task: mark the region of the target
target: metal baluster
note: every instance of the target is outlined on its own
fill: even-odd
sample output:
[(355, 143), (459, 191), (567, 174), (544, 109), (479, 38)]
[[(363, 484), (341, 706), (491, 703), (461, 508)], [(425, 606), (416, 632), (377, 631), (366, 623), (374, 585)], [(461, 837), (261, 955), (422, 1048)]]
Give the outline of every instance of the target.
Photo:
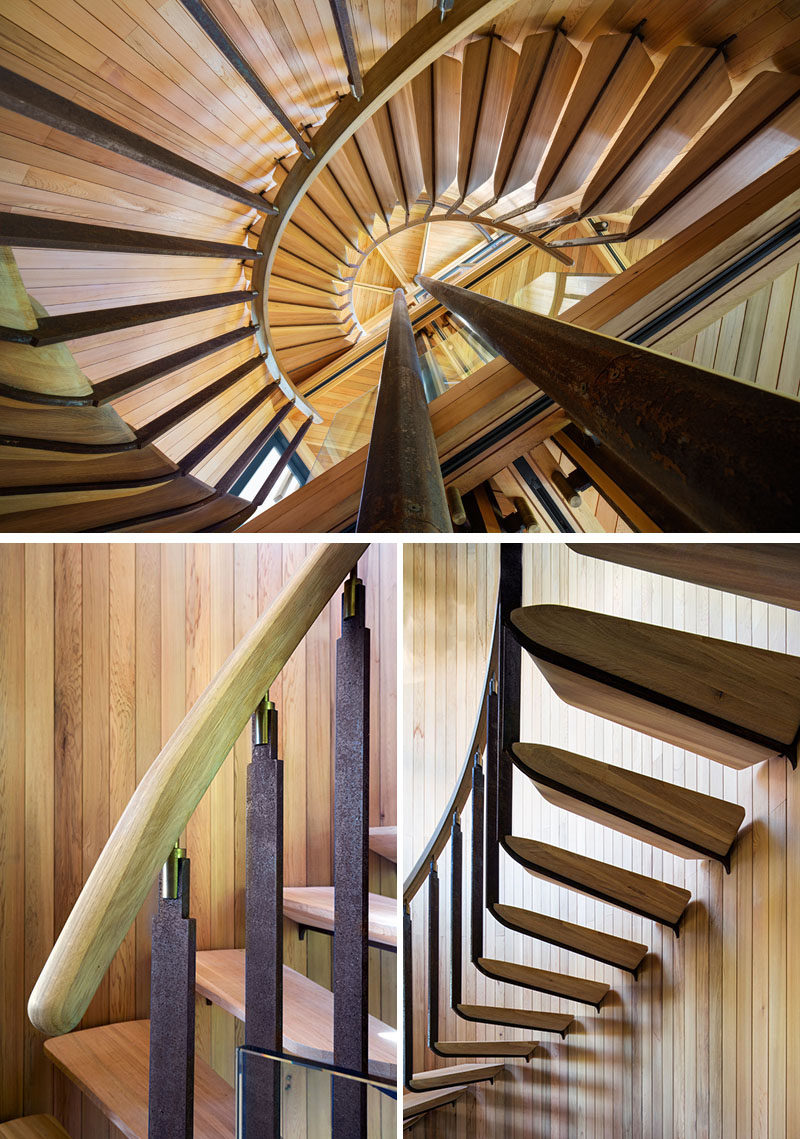
[[(365, 623), (365, 589), (354, 570), (344, 589), (342, 601), (342, 632), (337, 644), (336, 677), (334, 847), (335, 880), (335, 911), (333, 957), (334, 1005), (334, 1064), (364, 1073), (368, 1065), (368, 937), (369, 783), (370, 632)], [(334, 1139), (349, 1139), (366, 1134), (366, 1086), (352, 1081), (333, 1082), (332, 1115)]]
[(484, 865), (484, 774), (477, 753), (473, 764), (472, 781), (472, 862), (471, 885), (471, 958), (474, 965), (483, 955)]
[(432, 861), (428, 877), (428, 1047), (432, 1049), (439, 1038), (439, 1015), (438, 1004), (439, 982), (439, 880), (436, 864)]
[(463, 923), (462, 904), (462, 875), (463, 865), (462, 842), (462, 831), (457, 814), (454, 813), (451, 830), (451, 881), (450, 885), (451, 905), (451, 1007), (455, 1010), (462, 1000), (462, 929)]
[[(252, 756), (247, 772), (246, 831), (246, 944), (245, 967), (245, 1044), (275, 1051), (282, 1051), (283, 909), (283, 765), (278, 753), (278, 715), (276, 707), (267, 694), (252, 719)], [(244, 1139), (280, 1139), (280, 1066), (277, 1062), (251, 1059), (246, 1068), (244, 1088)]]
[(195, 982), (196, 936), (195, 920), (189, 917), (190, 883), (190, 863), (177, 842), (162, 870), (159, 904), (152, 923), (148, 1130), (148, 1139), (193, 1139), (195, 1025)]
[(404, 905), (403, 922), (403, 1016), (404, 1038), (404, 1087), (409, 1088), (413, 1073), (413, 1017), (414, 1013), (413, 1004), (413, 952), (412, 921), (409, 902)]
[(511, 612), (522, 605), (522, 544), (502, 544), (500, 552), (499, 627), (500, 631), (500, 698), (497, 758), (498, 762), (497, 803), (498, 837), (501, 843), (512, 833), (513, 764), (511, 757), (511, 745), (520, 740), (521, 668), (522, 650), (514, 635), (510, 620)]

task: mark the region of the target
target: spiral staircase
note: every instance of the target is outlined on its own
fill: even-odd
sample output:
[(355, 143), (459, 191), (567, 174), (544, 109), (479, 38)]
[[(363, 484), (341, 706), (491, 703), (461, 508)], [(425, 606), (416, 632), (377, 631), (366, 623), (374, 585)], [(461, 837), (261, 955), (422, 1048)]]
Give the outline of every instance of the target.
[[(138, 0), (67, 3), (56, 12), (14, 0), (0, 22), (3, 283), (0, 352), (0, 525), (6, 530), (331, 530), (352, 527), (361, 485), (371, 411), (358, 404), (376, 389), (393, 292), (403, 290), (421, 355), (441, 345), (449, 360), (430, 409), (444, 480), (465, 496), (466, 529), (630, 530), (678, 528), (535, 385), (484, 347), (414, 280), (421, 274), (523, 305), (586, 328), (686, 356), (699, 331), (746, 301), (797, 261), (800, 109), (799, 22), (779, 6), (755, 13), (743, 3), (703, 4), (677, 14), (667, 2), (632, 5), (622, 16), (611, 4), (513, 5), (504, 0), (420, 6), (418, 22), (408, 10), (347, 4), (243, 7), (221, 0), (185, 0), (155, 8)], [(330, 461), (306, 481), (333, 429), (345, 438)], [(747, 355), (727, 370), (773, 388)], [(792, 310), (769, 332), (793, 342)], [(798, 394), (794, 372), (776, 384), (785, 394)], [(362, 407), (358, 430), (347, 424)]]

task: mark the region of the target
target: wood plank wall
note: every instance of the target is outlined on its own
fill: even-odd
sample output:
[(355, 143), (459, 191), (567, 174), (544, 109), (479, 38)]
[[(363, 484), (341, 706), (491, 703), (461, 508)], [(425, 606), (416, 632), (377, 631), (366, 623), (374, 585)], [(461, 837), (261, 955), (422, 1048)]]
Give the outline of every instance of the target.
[[(546, 804), (520, 773), (515, 773), (514, 831), (689, 888), (694, 896), (679, 939), (649, 921), (535, 879), (501, 853), (501, 896), (504, 900), (645, 942), (651, 947), (640, 980), (513, 933), (487, 918), (487, 955), (608, 981), (614, 992), (601, 1012), (483, 980), (470, 965), (465, 972), (467, 1001), (575, 1011), (577, 1022), (565, 1041), (545, 1034), (530, 1066), (514, 1060), (494, 1086), (479, 1085), (455, 1107), (436, 1112), (416, 1133), (439, 1139), (485, 1139), (493, 1136), (604, 1139), (785, 1139), (799, 1134), (800, 982), (792, 951), (800, 935), (800, 778), (782, 758), (739, 772), (561, 704), (527, 658), (523, 670), (522, 735), (527, 741), (551, 743), (743, 804), (747, 812), (728, 877), (719, 863), (685, 861)], [(497, 547), (458, 548), (407, 546), (404, 572), (406, 649), (404, 810), (407, 869), (436, 824), (461, 765), (488, 649), (488, 620), (496, 583)], [(525, 549), (525, 601), (563, 603), (800, 655), (800, 613), (582, 557), (557, 544), (538, 542)], [(415, 956), (415, 1070), (434, 1064), (423, 1048), (424, 973)], [(448, 1037), (456, 1036), (456, 1018), (448, 1012), (447, 972), (443, 969), (440, 1006)], [(419, 953), (426, 888), (413, 906)], [(483, 1037), (484, 1027), (460, 1021), (458, 1038)], [(448, 899), (447, 866), (441, 863), (443, 905)], [(524, 1038), (516, 1029), (497, 1029), (497, 1037)], [(443, 932), (441, 959), (450, 951)], [(469, 838), (469, 811), (463, 825)]]
[[(25, 1003), (48, 952), (113, 825), (155, 755), (230, 652), (312, 549), (310, 545), (224, 544), (10, 544), (0, 546), (0, 1050), (0, 1120), (54, 1109), (74, 1139), (107, 1139), (109, 1125), (42, 1056), (42, 1037), (27, 1022)], [(331, 602), (292, 657), (270, 693), (278, 705), (285, 770), (285, 879), (288, 886), (332, 883), (332, 749), (335, 642), (340, 626), (340, 599)], [(244, 945), (245, 768), (249, 760), (249, 728), (236, 744), (187, 827), (186, 840), (192, 864), (192, 911), (197, 920), (198, 949)], [(395, 824), (396, 562), (394, 546), (372, 546), (360, 567), (367, 591), (367, 619), (373, 631), (371, 822)], [(83, 1021), (84, 1026), (149, 1015), (150, 922), (155, 889), (112, 963)], [(197, 1007), (197, 1051), (232, 1082), (236, 1033), (233, 1018), (200, 1000)], [(331, 938), (311, 933), (301, 943), (294, 923), (286, 923), (285, 961), (323, 983), (330, 984)], [(371, 1010), (395, 1022), (395, 956), (371, 951)], [(396, 868), (371, 854), (371, 890), (394, 895)]]

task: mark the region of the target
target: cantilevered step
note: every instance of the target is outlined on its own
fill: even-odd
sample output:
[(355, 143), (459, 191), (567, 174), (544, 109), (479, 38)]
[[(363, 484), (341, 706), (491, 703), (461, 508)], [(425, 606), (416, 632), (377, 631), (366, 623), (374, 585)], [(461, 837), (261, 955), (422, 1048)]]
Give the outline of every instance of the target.
[(504, 1064), (464, 1064), (430, 1070), (425, 1072), (414, 1074), (410, 1082), (410, 1087), (415, 1091), (426, 1091), (494, 1079), (498, 1075), (504, 1070)]
[[(44, 1045), (46, 1054), (77, 1087), (93, 1101), (113, 1124), (129, 1139), (148, 1139), (149, 1020), (120, 1023), (73, 1032), (47, 1040)], [(194, 1139), (234, 1139), (235, 1101), (233, 1088), (207, 1064), (196, 1057), (195, 1064), (194, 1114)]]
[(433, 1050), (436, 1054), (446, 1057), (450, 1056), (465, 1057), (483, 1057), (492, 1056), (517, 1057), (529, 1060), (538, 1045), (539, 1041), (440, 1041), (435, 1043)]
[(635, 973), (647, 952), (647, 946), (586, 927), (517, 907), (497, 903), (492, 908), (493, 914), (501, 923), (514, 930), (525, 933), (562, 948)]
[(703, 543), (691, 544), (659, 542), (655, 543), (583, 543), (569, 546), (577, 553), (717, 589), (739, 594), (770, 603), (800, 610), (800, 546), (796, 543)]
[[(298, 923), (301, 927), (333, 933), (334, 927), (334, 887), (284, 887), (284, 916)], [(391, 898), (369, 893), (369, 942), (380, 948), (397, 949), (398, 924), (396, 902)]]
[(477, 964), (480, 971), (491, 978), (541, 992), (592, 1005), (599, 1009), (601, 1002), (610, 990), (610, 986), (604, 983), (496, 959), (479, 958)]
[(736, 769), (784, 754), (796, 765), (797, 737), (800, 720), (800, 658), (567, 606), (539, 605), (515, 609), (510, 618), (523, 643), (556, 693), (570, 704), (699, 753)]
[[(293, 1054), (324, 1063), (333, 1062), (333, 992), (288, 967), (283, 967), (283, 1013), (284, 1049)], [(244, 1022), (245, 1015), (245, 952), (241, 949), (198, 951), (196, 961), (196, 988), (198, 993)], [(369, 1016), (369, 1052), (370, 1070), (378, 1074), (394, 1076), (397, 1059), (396, 1046), (396, 1030), (374, 1017)]]
[(369, 832), (369, 845), (371, 850), (390, 861), (397, 862), (397, 826), (384, 826), (382, 827), (370, 827)]
[(686, 858), (713, 858), (726, 864), (746, 811), (742, 806), (639, 773), (546, 745), (515, 743), (512, 748), (515, 763), (532, 780), (543, 797), (554, 805)]
[(36, 1115), (13, 1120), (0, 1124), (0, 1139), (69, 1139), (68, 1133), (56, 1119), (49, 1115)]
[(671, 927), (676, 931), (684, 911), (691, 898), (691, 893), (685, 889), (560, 848), (534, 840), (507, 835), (504, 844), (512, 856), (536, 876), (568, 887)]
[(403, 1118), (406, 1120), (427, 1112), (456, 1100), (468, 1089), (466, 1084), (452, 1087), (419, 1092), (406, 1092), (403, 1097)]
[(472, 1021), (551, 1032), (559, 1032), (563, 1037), (574, 1018), (571, 1014), (551, 1013), (495, 1006), (463, 1004), (457, 1005), (455, 1010), (460, 1017)]

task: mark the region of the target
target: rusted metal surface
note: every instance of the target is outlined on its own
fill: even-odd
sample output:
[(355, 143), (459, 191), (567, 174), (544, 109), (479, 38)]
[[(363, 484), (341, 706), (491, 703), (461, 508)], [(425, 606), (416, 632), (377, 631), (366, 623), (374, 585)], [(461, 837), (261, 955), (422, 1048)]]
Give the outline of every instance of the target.
[(261, 506), (296, 452), (313, 421), (309, 416), (301, 425), (258, 491), (252, 500), (254, 506)]
[(436, 864), (431, 862), (428, 878), (428, 927), (427, 931), (428, 965), (428, 1047), (432, 1049), (439, 1038), (439, 1009), (438, 1004), (439, 982), (439, 879)]
[(276, 214), (277, 210), (258, 195), (109, 120), (5, 68), (0, 67), (0, 106), (165, 173), (256, 209), (263, 214)]
[(413, 995), (413, 934), (410, 904), (405, 904), (403, 915), (403, 1038), (404, 1042), (403, 1065), (403, 1082), (405, 1087), (411, 1090), (410, 1084), (413, 1073), (413, 1020), (414, 1016)]
[[(247, 769), (246, 828), (245, 1045), (282, 1052), (283, 1044), (282, 1007), (283, 952), (283, 765), (278, 752), (278, 712), (269, 701), (263, 701), (252, 721), (253, 738), (252, 757)], [(279, 1063), (266, 1059), (248, 1065), (243, 1091), (244, 1117), (243, 1139), (280, 1139), (280, 1102), (281, 1068)]]
[[(333, 951), (334, 1030), (334, 1065), (365, 1073), (368, 1068), (368, 1006), (369, 984), (368, 930), (370, 675), (370, 632), (365, 623), (365, 590), (363, 584), (355, 578), (346, 586), (342, 599), (342, 632), (337, 644), (336, 667), (334, 831), (335, 913)], [(365, 1085), (348, 1081), (334, 1082), (332, 1104), (332, 1139), (345, 1139), (367, 1133), (367, 1102)]]
[(330, 5), (343, 55), (348, 71), (347, 79), (353, 96), (359, 101), (363, 95), (363, 84), (354, 41), (347, 0), (330, 0)]
[(360, 532), (427, 532), (452, 533), (452, 528), (435, 441), (422, 383), (418, 356), (403, 292), (396, 289), (383, 362), (356, 529)]
[(800, 481), (798, 477), (798, 444), (800, 440), (800, 401), (622, 341), (545, 317), (424, 277), (417, 278), (420, 285), (474, 328), (500, 354), (562, 406), (575, 423), (592, 434), (703, 531), (794, 532), (800, 529)]
[[(190, 862), (184, 858), (177, 863), (177, 897), (164, 897), (162, 888), (152, 927), (148, 1127), (148, 1139), (192, 1139), (194, 1102), (196, 928), (194, 919), (189, 917), (190, 883)], [(162, 871), (162, 887), (168, 871)]]
[(462, 887), (463, 871), (463, 858), (462, 831), (457, 815), (454, 815), (451, 831), (451, 881), (450, 885), (451, 901), (451, 959), (450, 998), (451, 1008), (455, 1010), (462, 1000), (463, 891)]

